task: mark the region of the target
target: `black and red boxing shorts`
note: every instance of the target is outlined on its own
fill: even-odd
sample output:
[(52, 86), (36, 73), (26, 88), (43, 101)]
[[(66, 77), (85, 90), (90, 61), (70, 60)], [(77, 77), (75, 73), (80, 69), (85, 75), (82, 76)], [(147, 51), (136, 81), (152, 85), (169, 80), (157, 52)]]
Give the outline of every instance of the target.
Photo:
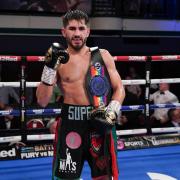
[[(83, 166), (85, 160), (87, 160), (91, 169), (91, 176), (94, 177), (102, 176), (114, 172), (113, 166), (112, 164), (112, 160), (116, 160), (113, 164), (117, 162), (116, 159), (115, 151), (112, 147), (111, 143), (113, 140), (112, 136), (109, 136), (108, 140), (106, 145), (104, 145), (105, 140), (104, 136), (99, 134), (92, 129), (88, 120), (89, 114), (93, 108), (92, 106), (82, 106), (63, 104), (61, 114), (61, 119), (58, 124), (57, 130), (56, 130), (54, 159), (53, 166), (53, 179), (64, 178), (74, 179), (75, 178), (79, 178), (81, 174)], [(105, 146), (108, 149), (104, 149)], [(115, 164), (116, 169), (117, 171), (117, 167)]]

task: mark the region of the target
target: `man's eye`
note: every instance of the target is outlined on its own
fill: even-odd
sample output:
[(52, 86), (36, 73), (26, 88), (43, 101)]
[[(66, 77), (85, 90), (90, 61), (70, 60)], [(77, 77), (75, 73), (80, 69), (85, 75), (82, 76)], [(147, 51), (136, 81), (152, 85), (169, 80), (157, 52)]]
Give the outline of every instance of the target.
[(86, 27), (80, 27), (79, 30), (81, 30), (81, 31), (86, 29), (84, 28)]
[(69, 30), (76, 30), (76, 28), (70, 27)]

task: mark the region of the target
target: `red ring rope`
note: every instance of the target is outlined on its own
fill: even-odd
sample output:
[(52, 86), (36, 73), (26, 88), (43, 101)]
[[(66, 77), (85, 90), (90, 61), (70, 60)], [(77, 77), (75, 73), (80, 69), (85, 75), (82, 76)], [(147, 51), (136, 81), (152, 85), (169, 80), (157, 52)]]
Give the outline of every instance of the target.
[[(114, 60), (117, 61), (136, 61), (136, 62), (138, 61), (143, 62), (147, 60), (147, 56), (114, 56)], [(173, 61), (180, 60), (180, 55), (163, 55), (157, 56), (159, 55), (153, 55), (152, 57), (151, 55), (152, 61)], [(12, 56), (4, 55), (0, 55), (0, 61), (20, 61), (22, 60), (22, 56)], [(41, 61), (44, 61), (44, 56), (26, 56), (26, 60), (32, 62), (39, 61), (37, 62)]]

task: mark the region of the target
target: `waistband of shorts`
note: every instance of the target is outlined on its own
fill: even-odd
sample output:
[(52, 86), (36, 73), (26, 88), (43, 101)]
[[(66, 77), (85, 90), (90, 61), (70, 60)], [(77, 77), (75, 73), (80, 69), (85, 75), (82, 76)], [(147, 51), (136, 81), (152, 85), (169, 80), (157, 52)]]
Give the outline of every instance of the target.
[(67, 107), (68, 109), (69, 106), (80, 107), (93, 107), (93, 105), (78, 105), (65, 103), (61, 103), (63, 104), (61, 106), (66, 108)]
[(61, 115), (62, 119), (73, 120), (88, 120), (89, 118), (89, 113), (92, 111), (93, 107), (92, 105), (79, 105), (69, 104), (63, 103), (61, 107), (62, 111), (61, 109)]

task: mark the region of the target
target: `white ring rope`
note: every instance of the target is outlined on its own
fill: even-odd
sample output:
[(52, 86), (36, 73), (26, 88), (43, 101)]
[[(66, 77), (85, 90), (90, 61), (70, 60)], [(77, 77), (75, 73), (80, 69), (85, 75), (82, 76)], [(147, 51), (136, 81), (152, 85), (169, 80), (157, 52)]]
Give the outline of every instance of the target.
[[(39, 134), (37, 135), (27, 135), (27, 139), (28, 141), (32, 141), (47, 140), (53, 140), (55, 136), (54, 134)], [(0, 143), (16, 142), (23, 140), (21, 139), (23, 138), (19, 135), (20, 136), (14, 136), (0, 137)]]
[[(35, 135), (27, 135), (27, 140), (29, 141), (50, 140), (54, 140), (55, 135), (53, 134), (39, 134)], [(145, 134), (147, 133), (147, 129), (131, 129), (127, 130), (117, 130), (116, 133), (118, 136), (129, 135)], [(165, 128), (152, 128), (152, 132), (155, 133), (180, 133), (180, 127), (169, 127)], [(22, 140), (21, 136), (10, 136), (6, 137), (0, 137), (0, 143), (17, 142)]]
[[(165, 79), (151, 79), (151, 84), (167, 83), (180, 83), (180, 78), (169, 78)], [(146, 83), (144, 79), (136, 79), (132, 80), (122, 80), (123, 85), (144, 85)], [(5, 87), (9, 86), (14, 87), (20, 87), (20, 82), (0, 82), (0, 87)], [(40, 82), (26, 82), (26, 87), (37, 87)]]
[[(147, 129), (131, 129), (129, 130), (120, 130), (116, 131), (116, 134), (119, 136), (128, 135), (145, 134), (147, 133)], [(54, 138), (54, 134), (41, 134), (37, 135), (27, 135), (27, 140), (30, 141), (49, 140), (53, 140)], [(153, 134), (154, 133), (165, 133), (180, 132), (180, 127), (169, 127), (167, 128), (151, 128)], [(180, 83), (180, 78), (170, 78), (166, 79), (151, 79), (151, 84), (168, 83)], [(19, 136), (9, 136), (7, 137), (0, 137), (0, 143), (15, 142), (21, 141), (23, 137)], [(146, 83), (144, 79), (136, 79), (134, 80), (122, 80), (122, 83), (125, 85), (142, 85)], [(12, 86), (13, 87), (18, 87), (20, 86), (20, 82), (0, 82), (0, 87)], [(26, 82), (26, 87), (37, 87), (40, 82)], [(178, 103), (174, 104), (178, 107), (180, 107), (180, 104)], [(161, 108), (165, 108), (165, 106), (163, 105), (158, 105), (156, 106), (161, 106)], [(7, 113), (8, 115), (10, 111), (7, 111)]]

